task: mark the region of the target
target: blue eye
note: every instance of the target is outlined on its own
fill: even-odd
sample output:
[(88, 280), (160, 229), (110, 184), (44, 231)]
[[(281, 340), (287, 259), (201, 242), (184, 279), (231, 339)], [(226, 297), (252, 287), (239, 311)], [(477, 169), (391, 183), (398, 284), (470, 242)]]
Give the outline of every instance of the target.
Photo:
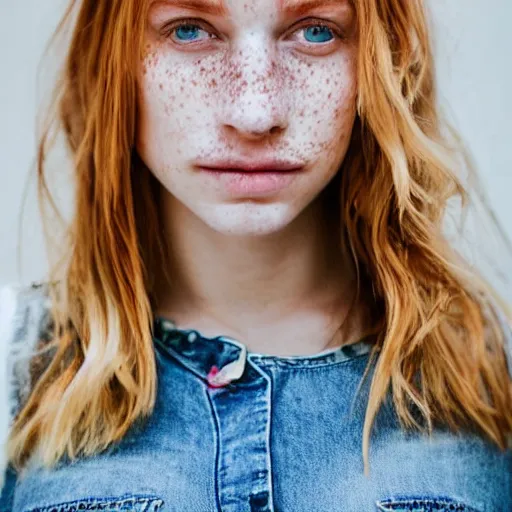
[(200, 32), (206, 32), (197, 25), (187, 23), (179, 25), (175, 30), (174, 28), (173, 32), (179, 41), (193, 41), (197, 40), (197, 37)]
[[(322, 43), (330, 41), (334, 38), (333, 31), (326, 26), (318, 25), (312, 25), (304, 29), (306, 35), (305, 37), (308, 42), (317, 43)], [(311, 37), (311, 39), (308, 38)]]

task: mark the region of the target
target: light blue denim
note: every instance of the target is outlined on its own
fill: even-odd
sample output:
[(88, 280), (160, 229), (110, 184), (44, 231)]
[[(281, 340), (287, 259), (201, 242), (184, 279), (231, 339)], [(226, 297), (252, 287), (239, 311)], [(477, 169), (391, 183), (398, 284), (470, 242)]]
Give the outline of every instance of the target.
[[(313, 356), (299, 357), (264, 356), (244, 351), (242, 345), (227, 337), (205, 338), (199, 332), (176, 329), (170, 321), (158, 318), (155, 325), (155, 347), (158, 377), (158, 391), (155, 412), (148, 420), (133, 427), (120, 443), (101, 454), (72, 463), (65, 460), (50, 472), (34, 466), (22, 479), (9, 470), (7, 483), (0, 501), (0, 512), (77, 512), (81, 510), (191, 512), (274, 512), (455, 511), (512, 512), (512, 454), (510, 450), (503, 452), (471, 433), (457, 435), (438, 428), (432, 438), (402, 431), (389, 401), (379, 412), (370, 443), (370, 475), (364, 476), (361, 443), (369, 380), (358, 390), (372, 347), (372, 338)], [(241, 377), (222, 387), (210, 387), (207, 376), (215, 365), (219, 370), (238, 359), (243, 370)]]

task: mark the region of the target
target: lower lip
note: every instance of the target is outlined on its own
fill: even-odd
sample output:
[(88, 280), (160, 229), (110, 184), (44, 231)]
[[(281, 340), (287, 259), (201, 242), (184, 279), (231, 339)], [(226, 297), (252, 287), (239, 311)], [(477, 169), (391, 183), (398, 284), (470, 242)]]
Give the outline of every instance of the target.
[(237, 195), (247, 195), (252, 196), (273, 194), (287, 188), (298, 174), (298, 170), (288, 171), (272, 171), (256, 172), (248, 171), (244, 172), (202, 169), (203, 172), (220, 181), (222, 185), (230, 194)]

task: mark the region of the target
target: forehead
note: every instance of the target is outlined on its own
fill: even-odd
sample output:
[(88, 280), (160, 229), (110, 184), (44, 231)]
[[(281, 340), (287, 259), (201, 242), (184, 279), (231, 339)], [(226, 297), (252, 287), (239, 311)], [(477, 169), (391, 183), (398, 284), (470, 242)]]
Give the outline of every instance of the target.
[[(296, 14), (319, 8), (337, 7), (351, 5), (352, 0), (275, 0), (276, 7), (280, 13), (292, 13)], [(229, 10), (226, 0), (155, 0), (151, 3), (162, 4), (168, 4), (173, 6), (186, 8), (194, 10), (199, 10), (214, 15), (224, 16), (228, 14)]]

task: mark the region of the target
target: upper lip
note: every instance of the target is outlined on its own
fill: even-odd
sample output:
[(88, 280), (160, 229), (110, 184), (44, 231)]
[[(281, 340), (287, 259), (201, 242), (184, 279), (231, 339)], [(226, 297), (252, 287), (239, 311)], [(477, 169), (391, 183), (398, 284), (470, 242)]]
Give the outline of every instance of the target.
[(229, 158), (229, 159), (200, 163), (199, 167), (208, 169), (209, 170), (227, 170), (253, 172), (274, 171), (284, 171), (297, 170), (303, 167), (304, 163), (293, 162), (288, 160), (284, 160), (273, 158), (256, 158), (250, 159)]

